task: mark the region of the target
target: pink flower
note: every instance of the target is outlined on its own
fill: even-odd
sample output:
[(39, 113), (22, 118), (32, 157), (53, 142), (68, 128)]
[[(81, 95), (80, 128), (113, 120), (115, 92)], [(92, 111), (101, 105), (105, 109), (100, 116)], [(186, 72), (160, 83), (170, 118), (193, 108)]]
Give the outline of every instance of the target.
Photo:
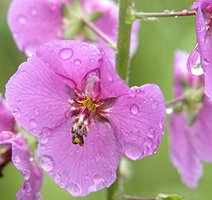
[(94, 191), (110, 186), (116, 179), (116, 171), (122, 154), (134, 160), (150, 155), (156, 151), (162, 137), (165, 114), (164, 98), (160, 90), (156, 85), (148, 84), (141, 87), (134, 87), (130, 89), (118, 76), (113, 66), (109, 63), (104, 54), (99, 51), (95, 46), (86, 43), (74, 41), (59, 41), (61, 42), (50, 43), (43, 46), (38, 50), (37, 55), (29, 58), (25, 63), (21, 64), (18, 70), (8, 83), (6, 95), (12, 110), (18, 111), (16, 118), (24, 128), (32, 134), (40, 137), (38, 149), (39, 158), (43, 168), (47, 171), (57, 184), (69, 191), (74, 196), (84, 196)]
[[(82, 17), (90, 17), (99, 11), (102, 14), (98, 18), (93, 21), (97, 27), (109, 37), (112, 41), (116, 42), (118, 27), (118, 6), (111, 0), (82, 0), (78, 1), (62, 0), (54, 1), (56, 0), (13, 0), (9, 10), (8, 19), (9, 26), (12, 32), (19, 49), (24, 52), (27, 56), (34, 54), (36, 49), (41, 45), (47, 42), (64, 39), (64, 34), (66, 33), (68, 39), (76, 39), (85, 41), (96, 42), (101, 49), (102, 47), (109, 58), (114, 62), (115, 60), (115, 52), (99, 37), (96, 38), (94, 34), (84, 26), (82, 26)], [(139, 25), (140, 24), (136, 23), (133, 27), (131, 45), (132, 43), (131, 54), (133, 54), (137, 46), (137, 40)], [(64, 19), (63, 5), (69, 6), (70, 8), (68, 18)]]
[(15, 124), (15, 120), (14, 118), (9, 110), (9, 109), (2, 97), (1, 93), (0, 96), (0, 132), (3, 131), (12, 131), (13, 133)]
[(169, 125), (171, 148), (171, 158), (175, 167), (179, 170), (181, 177), (182, 181), (187, 185), (191, 187), (196, 187), (199, 179), (201, 177), (202, 173), (201, 161), (212, 162), (212, 128), (210, 120), (209, 120), (212, 116), (212, 102), (210, 98), (203, 94), (203, 88), (204, 84), (202, 78), (193, 76), (186, 71), (186, 62), (189, 55), (181, 51), (177, 51), (175, 55), (174, 68), (174, 86), (175, 96), (178, 97), (184, 94), (186, 95), (185, 100), (179, 105), (175, 108), (175, 112), (171, 114), (170, 119)]
[[(212, 51), (212, 1), (210, 0), (197, 0), (191, 7), (191, 9), (195, 9), (197, 10), (196, 21), (196, 26), (197, 44), (193, 51), (189, 57), (188, 62), (188, 69), (192, 71), (194, 75), (200, 75), (204, 73), (205, 75), (205, 92), (208, 96), (212, 96), (212, 86), (211, 88), (212, 82), (212, 55), (211, 57)], [(200, 68), (199, 64), (201, 64), (201, 68)], [(199, 68), (197, 69), (195, 71), (195, 68)]]
[(39, 192), (41, 187), (42, 179), (42, 174), (41, 170), (37, 167), (33, 160), (33, 159), (30, 154), (25, 140), (22, 136), (21, 134), (16, 134), (14, 135), (13, 133), (6, 131), (2, 131), (4, 132), (0, 132), (0, 146), (4, 146), (11, 149), (12, 151), (12, 161), (15, 167), (21, 172), (24, 177), (24, 184), (22, 188), (16, 193), (17, 200), (41, 200), (43, 199), (40, 193)]
[(20, 170), (24, 177), (24, 184), (23, 186), (16, 195), (18, 200), (33, 200), (35, 199), (42, 200), (42, 196), (39, 193), (42, 181), (42, 174), (39, 168), (35, 164), (32, 159), (30, 154), (25, 140), (20, 133), (16, 135), (14, 125), (15, 127), (15, 121), (6, 104), (0, 95), (0, 146), (5, 146), (5, 148), (1, 148), (0, 153), (0, 174), (2, 169), (6, 164), (12, 160), (13, 163), (18, 170)]

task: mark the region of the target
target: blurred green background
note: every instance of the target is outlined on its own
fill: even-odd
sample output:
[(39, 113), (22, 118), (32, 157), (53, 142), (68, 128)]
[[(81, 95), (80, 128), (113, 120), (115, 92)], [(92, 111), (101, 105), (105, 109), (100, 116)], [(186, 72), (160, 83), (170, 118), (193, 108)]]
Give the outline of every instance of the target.
[[(182, 49), (190, 52), (195, 44), (194, 17), (180, 17), (178, 18), (164, 18), (154, 22), (141, 22), (140, 36), (140, 40), (137, 52), (132, 60), (130, 85), (141, 85), (147, 83), (155, 83), (159, 85), (163, 91), (167, 100), (172, 98), (172, 70), (173, 54), (176, 49)], [(145, 197), (155, 197), (159, 192), (172, 193), (177, 193), (182, 195), (188, 200), (212, 200), (212, 191), (210, 188), (212, 184), (212, 164), (203, 164), (204, 172), (203, 177), (200, 179), (198, 188), (194, 189), (190, 189), (182, 184), (176, 169), (172, 165), (169, 159), (169, 154), (168, 133), (166, 132), (156, 155), (137, 161), (130, 161), (131, 169), (131, 176), (126, 179), (124, 186), (125, 193)], [(6, 83), (9, 78), (16, 70), (19, 64), (26, 59), (22, 53), (18, 51), (14, 43), (6, 21), (8, 7), (11, 1), (6, 0), (1, 0), (0, 5), (0, 92), (4, 93)], [(11, 164), (4, 169), (4, 177), (0, 179), (0, 200), (11, 200), (15, 199), (15, 194), (21, 186), (23, 181), (21, 174)], [(189, 0), (137, 0), (137, 9), (146, 11), (181, 10), (189, 8), (193, 1)], [(59, 187), (45, 174), (42, 191), (45, 200), (55, 200), (80, 199), (72, 197), (64, 190)], [(92, 200), (104, 200), (105, 190), (102, 191), (95, 193), (81, 199)]]

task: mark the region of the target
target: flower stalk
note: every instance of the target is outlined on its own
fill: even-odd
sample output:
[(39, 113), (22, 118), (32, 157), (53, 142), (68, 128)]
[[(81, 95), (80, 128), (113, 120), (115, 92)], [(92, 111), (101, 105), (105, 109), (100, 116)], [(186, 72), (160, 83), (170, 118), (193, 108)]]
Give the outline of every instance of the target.
[(185, 10), (179, 11), (174, 11), (170, 10), (172, 11), (166, 10), (168, 11), (160, 12), (136, 12), (135, 10), (134, 15), (136, 19), (143, 19), (150, 18), (155, 17), (153, 18), (162, 17), (179, 17), (188, 16), (192, 16), (196, 15), (196, 11), (195, 10), (189, 11)]
[(129, 80), (129, 63), (130, 41), (132, 24), (131, 23), (127, 23), (128, 19), (126, 18), (129, 17), (128, 14), (129, 9), (134, 6), (133, 5), (134, 1), (132, 0), (120, 0), (119, 3), (119, 18), (118, 33), (117, 46), (116, 63), (116, 67), (118, 72), (122, 79), (126, 80), (127, 83)]
[(115, 43), (105, 34), (97, 27), (96, 28), (95, 24), (88, 20), (89, 19), (83, 18), (82, 21), (84, 24), (85, 25), (90, 29), (97, 35), (105, 41), (108, 45), (110, 47), (114, 50), (116, 51), (117, 50), (116, 45), (117, 44), (113, 44)]

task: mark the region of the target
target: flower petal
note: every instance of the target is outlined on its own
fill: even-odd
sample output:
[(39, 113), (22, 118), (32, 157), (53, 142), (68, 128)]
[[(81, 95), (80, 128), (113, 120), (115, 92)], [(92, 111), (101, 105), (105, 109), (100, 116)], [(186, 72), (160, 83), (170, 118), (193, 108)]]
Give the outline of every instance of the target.
[(206, 96), (204, 96), (203, 108), (202, 109), (197, 118), (192, 126), (192, 131), (191, 129), (192, 135), (191, 139), (195, 148), (197, 154), (199, 159), (208, 162), (212, 162), (212, 128), (210, 119), (212, 118), (212, 103), (211, 99)]
[(102, 56), (99, 50), (93, 45), (86, 43), (77, 41), (65, 40), (63, 41), (55, 42), (44, 45), (36, 52), (38, 56), (43, 62), (48, 64), (50, 68), (51, 68), (58, 74), (72, 80), (76, 83), (77, 86), (80, 86), (84, 76), (89, 72), (99, 67), (101, 62), (102, 62)]
[(14, 39), (16, 42), (20, 50), (25, 52), (25, 54), (29, 56), (35, 53), (35, 50), (41, 45), (49, 41), (59, 40), (63, 38), (62, 15), (61, 8), (63, 1), (48, 0), (42, 1), (44, 0), (13, 0), (10, 7), (8, 17), (8, 23), (11, 30), (13, 34)]
[(6, 103), (3, 99), (1, 93), (0, 96), (0, 132), (3, 131), (14, 131), (15, 120), (10, 111), (9, 110), (9, 109)]
[(82, 146), (72, 144), (71, 125), (70, 121), (65, 123), (65, 124), (55, 129), (53, 134), (44, 142), (40, 139), (38, 151), (39, 159), (43, 167), (53, 178), (56, 183), (67, 190), (72, 196), (84, 196), (90, 193), (109, 186), (116, 180), (116, 171), (120, 158), (116, 141), (113, 134), (111, 127), (106, 123), (97, 122), (89, 127), (88, 135), (85, 139), (85, 144)]
[(117, 73), (116, 69), (114, 67), (111, 63), (110, 60), (109, 62), (105, 56), (100, 68), (101, 76), (101, 96), (104, 100), (104, 98), (115, 97), (129, 93), (129, 88), (125, 82), (121, 79)]
[(66, 87), (62, 80), (44, 64), (41, 60), (34, 56), (34, 57), (29, 58), (27, 62), (21, 64), (18, 70), (11, 78), (7, 84), (6, 89), (6, 97), (14, 116), (25, 129), (34, 135), (51, 134), (51, 129), (63, 123), (66, 119), (66, 114), (69, 107), (68, 103), (69, 97), (66, 91)]
[(171, 154), (171, 159), (176, 168), (180, 171), (181, 178), (184, 183), (190, 187), (196, 187), (199, 179), (201, 177), (202, 173), (202, 168), (199, 160), (194, 149), (191, 140), (192, 136), (193, 137), (192, 133), (189, 129), (191, 128), (185, 124), (186, 119), (183, 114), (175, 114), (175, 113), (171, 115), (169, 123), (170, 140)]
[(24, 184), (22, 188), (17, 192), (16, 197), (17, 195), (17, 200), (34, 200), (38, 198), (39, 196), (39, 200), (42, 200), (42, 197), (39, 192), (41, 188), (42, 180), (42, 173), (38, 166), (33, 162), (33, 158), (31, 158), (29, 151), (27, 147), (25, 139), (23, 138), (21, 134), (13, 135), (12, 133), (6, 132), (1, 132), (0, 135), (0, 146), (7, 146), (12, 148), (12, 161), (16, 168), (21, 172), (24, 177)]
[(134, 160), (150, 155), (155, 152), (159, 144), (162, 137), (163, 131), (163, 126), (165, 118), (165, 110), (164, 99), (162, 94), (159, 88), (155, 85), (151, 84), (148, 84), (141, 87), (135, 88), (131, 90), (131, 94), (119, 97), (112, 107), (111, 112), (108, 118), (110, 122), (115, 130), (116, 137), (120, 145), (121, 145), (122, 151), (126, 156)]

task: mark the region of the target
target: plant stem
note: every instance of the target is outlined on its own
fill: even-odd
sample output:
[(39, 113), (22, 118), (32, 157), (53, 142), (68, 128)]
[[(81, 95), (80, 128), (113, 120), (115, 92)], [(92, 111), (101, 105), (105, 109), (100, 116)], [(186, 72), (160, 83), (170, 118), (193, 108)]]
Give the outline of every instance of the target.
[(94, 23), (91, 22), (85, 18), (82, 19), (82, 20), (85, 25), (89, 28), (97, 35), (105, 41), (109, 46), (110, 47), (116, 51), (117, 50), (116, 46), (112, 40), (97, 27), (96, 27)]
[(117, 170), (117, 177), (115, 182), (108, 188), (107, 189), (106, 199), (109, 200), (116, 200), (118, 198), (119, 192), (119, 180), (120, 176), (119, 167)]
[(122, 79), (126, 80), (126, 82), (128, 82), (129, 76), (129, 60), (130, 44), (131, 30), (132, 24), (128, 23), (126, 23), (128, 15), (128, 10), (133, 4), (133, 0), (119, 0), (119, 18), (118, 33), (117, 46), (116, 63), (116, 67), (118, 72)]
[(174, 105), (184, 100), (185, 99), (185, 95), (184, 94), (180, 96), (173, 99), (169, 100), (165, 102), (166, 107), (169, 107)]
[(154, 198), (145, 198), (130, 196), (123, 196), (123, 200), (157, 200)]
[(154, 17), (174, 17), (187, 16), (191, 16), (196, 15), (196, 11), (192, 10), (192, 11), (183, 10), (181, 11), (172, 11), (156, 12), (135, 12), (134, 15), (137, 19), (147, 18)]

